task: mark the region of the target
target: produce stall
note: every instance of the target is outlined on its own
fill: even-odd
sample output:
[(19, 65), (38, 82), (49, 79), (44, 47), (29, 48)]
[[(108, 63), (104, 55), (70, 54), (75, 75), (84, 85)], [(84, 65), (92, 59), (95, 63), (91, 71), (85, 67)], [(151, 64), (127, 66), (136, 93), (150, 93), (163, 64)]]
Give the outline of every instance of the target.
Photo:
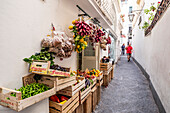
[[(49, 103), (50, 113), (57, 113), (55, 112), (64, 113), (68, 113), (80, 111), (83, 113), (90, 113), (95, 110), (96, 106), (99, 102), (101, 97), (101, 88), (102, 84), (108, 85), (110, 79), (111, 81), (113, 70), (109, 63), (104, 63), (106, 62), (100, 64), (100, 70), (96, 69), (90, 69), (92, 70), (87, 69), (84, 71), (77, 70), (77, 72), (71, 70), (71, 67), (62, 66), (54, 61), (55, 58), (59, 58), (61, 62), (67, 58), (71, 57), (73, 51), (80, 53), (85, 49), (86, 49), (88, 41), (92, 43), (94, 50), (96, 46), (96, 43), (100, 43), (101, 49), (106, 50), (107, 40), (105, 34), (100, 27), (96, 25), (91, 22), (88, 24), (82, 19), (77, 19), (72, 22), (73, 26), (68, 26), (74, 36), (70, 37), (63, 32), (56, 31), (53, 23), (51, 26), (51, 34), (42, 39), (41, 44), (41, 49), (39, 53), (38, 52), (34, 54), (27, 58), (25, 58), (22, 60), (29, 64), (29, 70), (28, 68), (29, 75), (22, 77), (23, 84), (24, 86), (19, 89), (14, 90), (2, 87), (0, 87), (0, 105), (10, 108), (17, 111), (20, 111), (44, 99), (49, 98), (50, 102)], [(4, 90), (8, 90), (8, 93), (5, 93)]]
[[(11, 108), (12, 109), (18, 111), (20, 111), (38, 102), (51, 96), (51, 95), (55, 94), (56, 90), (55, 84), (57, 83), (55, 82), (54, 82), (52, 87), (50, 83), (45, 83), (49, 86), (51, 86), (51, 88), (50, 88), (43, 84), (38, 82), (37, 84), (35, 80), (33, 81), (28, 81), (32, 79), (27, 79), (27, 81), (23, 81), (24, 86), (17, 90), (7, 89), (9, 88), (0, 87), (0, 105)], [(4, 93), (3, 91), (5, 90), (9, 92), (8, 93)], [(28, 83), (25, 83), (26, 82)]]

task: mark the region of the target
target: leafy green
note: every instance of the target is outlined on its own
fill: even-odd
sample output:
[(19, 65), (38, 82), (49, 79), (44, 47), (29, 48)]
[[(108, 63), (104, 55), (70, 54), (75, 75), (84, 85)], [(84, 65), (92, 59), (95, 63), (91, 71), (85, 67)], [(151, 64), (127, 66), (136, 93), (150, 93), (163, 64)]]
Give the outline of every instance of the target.
[(32, 57), (26, 58), (23, 59), (23, 60), (28, 63), (32, 63), (34, 59), (35, 60), (40, 60), (51, 61), (51, 66), (54, 65), (54, 61), (52, 61), (56, 58), (52, 56), (55, 54), (51, 52), (48, 52), (49, 48), (42, 48), (40, 52), (41, 53), (35, 53), (37, 54), (30, 56)]
[[(49, 90), (50, 88), (43, 84), (37, 83), (32, 83), (32, 84), (24, 86), (17, 90), (15, 89), (17, 91), (21, 91), (22, 95), (21, 99), (29, 98), (30, 97), (36, 95), (45, 91)], [(11, 97), (12, 96), (16, 97), (16, 93), (11, 93)]]

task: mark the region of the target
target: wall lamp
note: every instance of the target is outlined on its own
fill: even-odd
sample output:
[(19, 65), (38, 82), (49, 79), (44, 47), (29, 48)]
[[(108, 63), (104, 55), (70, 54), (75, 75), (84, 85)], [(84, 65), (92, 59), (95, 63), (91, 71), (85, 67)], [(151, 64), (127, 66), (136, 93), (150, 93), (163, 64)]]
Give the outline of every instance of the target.
[(129, 13), (128, 18), (129, 16), (129, 21), (132, 22), (133, 22), (133, 20), (135, 16), (134, 12), (136, 12), (140, 11), (140, 12), (144, 9), (140, 10), (134, 10)]

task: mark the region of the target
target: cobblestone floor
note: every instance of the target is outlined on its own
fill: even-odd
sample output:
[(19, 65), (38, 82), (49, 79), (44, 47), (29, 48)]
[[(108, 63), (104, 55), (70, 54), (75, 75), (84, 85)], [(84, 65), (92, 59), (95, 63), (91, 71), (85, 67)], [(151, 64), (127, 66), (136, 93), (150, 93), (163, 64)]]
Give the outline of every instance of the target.
[(102, 88), (101, 96), (101, 100), (99, 104), (94, 112), (95, 113), (159, 113), (158, 109), (153, 99), (149, 86), (147, 79), (144, 76), (140, 70), (135, 64), (132, 60), (129, 62), (127, 62), (127, 60), (125, 56), (123, 56), (116, 66), (115, 70), (114, 71), (114, 79), (112, 80), (107, 88)]

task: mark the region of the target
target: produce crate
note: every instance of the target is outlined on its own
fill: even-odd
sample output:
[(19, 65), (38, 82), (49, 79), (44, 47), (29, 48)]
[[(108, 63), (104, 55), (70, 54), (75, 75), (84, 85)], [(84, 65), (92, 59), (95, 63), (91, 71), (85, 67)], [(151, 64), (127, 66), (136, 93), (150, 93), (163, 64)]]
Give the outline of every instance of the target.
[(111, 63), (100, 63), (100, 71), (106, 71), (111, 67)]
[(49, 67), (50, 69), (50, 61), (45, 61), (42, 60), (38, 61), (34, 61), (31, 63), (29, 68), (29, 72), (39, 74), (47, 74), (48, 72)]
[(76, 110), (73, 112), (78, 113), (92, 113), (92, 108), (91, 110), (92, 106), (92, 95), (90, 92), (87, 96), (86, 100), (81, 104), (80, 104)]
[(114, 65), (112, 66), (111, 75), (111, 79), (115, 78), (114, 77)]
[(57, 70), (51, 69), (48, 70), (48, 75), (54, 76), (65, 77), (70, 77), (70, 68), (66, 68), (67, 71), (66, 72)]
[[(51, 88), (51, 86), (52, 88), (55, 81), (55, 90), (58, 91), (65, 88), (70, 86), (76, 83), (76, 78), (75, 76), (66, 78), (60, 77), (56, 77), (43, 75), (39, 75), (42, 76), (39, 78), (41, 79), (37, 81), (40, 83), (42, 83), (46, 85)], [(31, 73), (33, 74), (26, 75), (28, 76), (23, 77), (23, 81), (24, 85), (32, 83), (36, 81), (34, 78), (35, 74)]]
[(73, 85), (68, 87), (64, 89), (59, 91), (59, 92), (56, 93), (66, 95), (68, 96), (72, 96), (76, 94), (74, 93), (76, 93), (82, 89), (84, 86), (85, 88), (85, 78), (83, 77), (76, 77), (77, 80), (81, 80), (81, 82), (80, 82), (74, 86)]
[(101, 86), (98, 86), (97, 89), (97, 104), (99, 104), (101, 97)]
[(91, 101), (92, 99), (91, 105), (92, 103), (92, 111), (94, 111), (96, 107), (97, 103), (97, 94), (98, 96), (97, 92), (98, 94), (97, 89), (98, 86), (97, 86), (93, 87), (93, 89), (91, 91), (92, 97)]
[(49, 101), (50, 113), (70, 113), (74, 112), (74, 111), (79, 105), (79, 92), (78, 92), (73, 96), (68, 100), (68, 101), (63, 104), (57, 103), (58, 102)]
[(93, 80), (92, 78), (93, 82), (94, 83), (90, 85), (91, 89), (96, 85), (97, 81), (96, 76)]
[(110, 71), (111, 73), (112, 67), (110, 67), (107, 71), (103, 71), (103, 75), (109, 75)]
[(76, 108), (75, 113), (84, 113), (84, 108), (83, 104), (81, 104)]
[(96, 77), (97, 81), (97, 86), (101, 86), (103, 83), (103, 72), (101, 72), (99, 77)]
[(87, 97), (83, 104), (84, 109), (84, 113), (92, 113), (92, 94), (90, 93)]
[[(38, 102), (51, 96), (55, 94), (56, 93), (55, 89), (56, 89), (54, 83), (55, 84), (55, 82), (54, 82), (53, 86), (54, 86), (53, 88), (51, 89), (36, 95), (25, 99), (21, 100), (22, 95), (20, 91), (12, 90), (7, 88), (1, 87), (0, 88), (0, 105), (11, 108), (12, 109), (16, 111), (20, 111)], [(16, 97), (14, 97), (10, 95), (12, 93), (16, 93)], [(8, 93), (3, 93), (3, 89), (4, 90), (8, 91)]]
[(84, 91), (81, 92), (81, 90), (79, 94), (80, 96), (80, 104), (82, 104), (87, 98), (89, 94), (90, 92), (91, 94), (91, 87), (86, 88)]
[(64, 68), (66, 69), (66, 73), (65, 71), (53, 70), (55, 69), (50, 69), (50, 61), (38, 60), (40, 61), (34, 61), (30, 64), (29, 71), (30, 72), (32, 73), (46, 75), (51, 76), (66, 77), (70, 77), (70, 68)]

